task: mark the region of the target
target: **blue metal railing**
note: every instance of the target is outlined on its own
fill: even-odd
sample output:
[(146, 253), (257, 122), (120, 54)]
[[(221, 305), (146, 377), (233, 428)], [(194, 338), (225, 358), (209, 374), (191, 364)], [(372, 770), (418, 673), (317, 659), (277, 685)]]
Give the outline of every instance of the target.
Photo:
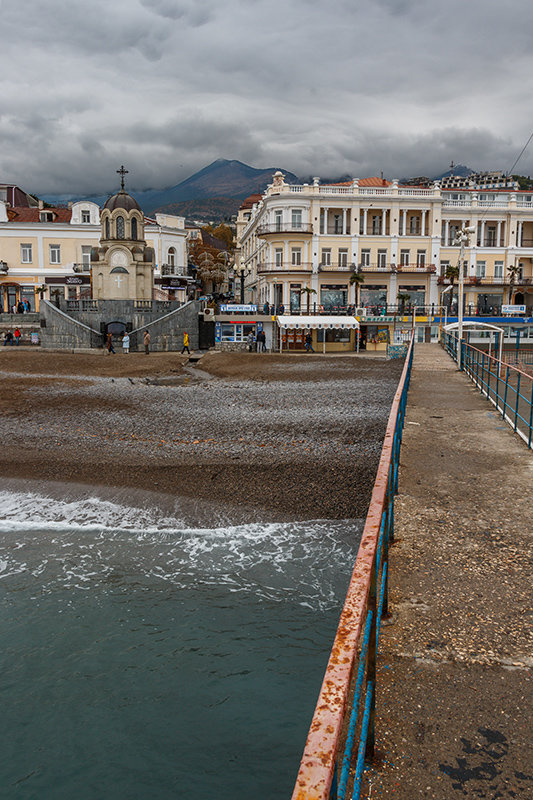
[[(514, 430), (526, 443), (530, 449), (533, 445), (533, 376), (461, 340), (461, 367), (487, 399), (492, 403)], [(454, 360), (458, 361), (458, 336), (444, 331), (441, 343)]]
[[(394, 497), (398, 490), (399, 458), (413, 357), (414, 337), (412, 337), (402, 375), (392, 406), (370, 505), (354, 570), (303, 755), (292, 800), (359, 800), (365, 763), (373, 757), (375, 734), (375, 706), (376, 660), (382, 617), (388, 613), (388, 563), (389, 545), (394, 541)], [(355, 774), (350, 774), (357, 744)], [(360, 723), (363, 688), (365, 688), (362, 718)], [(349, 704), (349, 693), (353, 686), (353, 698)], [(359, 643), (362, 649), (357, 660)]]

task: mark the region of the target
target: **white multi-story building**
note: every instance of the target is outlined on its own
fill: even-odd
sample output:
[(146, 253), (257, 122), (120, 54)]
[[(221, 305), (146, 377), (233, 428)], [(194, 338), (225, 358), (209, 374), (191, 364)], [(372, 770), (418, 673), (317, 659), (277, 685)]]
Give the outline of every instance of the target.
[[(403, 301), (439, 311), (442, 291), (450, 281), (446, 268), (458, 266), (459, 247), (455, 242), (456, 233), (466, 225), (476, 229), (465, 252), (465, 309), (473, 313), (492, 313), (504, 303), (533, 305), (533, 193), (514, 189), (445, 191), (437, 182), (430, 188), (407, 186), (377, 178), (355, 179), (348, 183), (322, 185), (317, 177), (312, 184), (292, 185), (286, 183), (279, 172), (264, 194), (244, 203), (238, 215), (236, 270), (244, 272), (246, 301), (297, 311), (310, 300), (311, 306), (325, 311), (350, 307), (396, 307)], [(362, 285), (349, 281), (353, 272), (362, 275)]]

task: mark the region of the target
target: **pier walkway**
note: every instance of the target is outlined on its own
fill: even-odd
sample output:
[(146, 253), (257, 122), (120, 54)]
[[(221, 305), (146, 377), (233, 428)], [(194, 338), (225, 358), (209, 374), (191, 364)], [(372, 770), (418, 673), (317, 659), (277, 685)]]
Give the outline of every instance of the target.
[(376, 761), (366, 773), (363, 798), (435, 798), (439, 800), (471, 798), (533, 798), (531, 647), (532, 572), (530, 550), (533, 525), (533, 459), (531, 452), (440, 346), (432, 344), (417, 344), (415, 353), (400, 460), (399, 494), (396, 499), (396, 539), (390, 553), (390, 623), (383, 623), (378, 661), (376, 713)]

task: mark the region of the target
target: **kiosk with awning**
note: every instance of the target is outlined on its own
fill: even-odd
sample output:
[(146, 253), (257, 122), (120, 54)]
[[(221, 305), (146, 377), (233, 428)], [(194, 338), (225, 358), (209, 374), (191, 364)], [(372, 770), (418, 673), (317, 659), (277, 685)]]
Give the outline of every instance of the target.
[[(327, 315), (279, 315), (276, 320), (280, 330), (280, 352), (282, 352), (284, 339), (288, 348), (290, 344), (289, 335), (291, 331), (303, 334), (307, 331), (316, 331), (316, 337), (314, 343), (322, 343), (322, 351), (326, 353), (326, 342), (333, 343), (334, 347), (328, 346), (328, 350), (342, 351), (352, 349), (352, 340), (351, 331), (359, 329), (360, 325), (355, 316)], [(357, 335), (356, 342), (358, 347), (359, 338)]]

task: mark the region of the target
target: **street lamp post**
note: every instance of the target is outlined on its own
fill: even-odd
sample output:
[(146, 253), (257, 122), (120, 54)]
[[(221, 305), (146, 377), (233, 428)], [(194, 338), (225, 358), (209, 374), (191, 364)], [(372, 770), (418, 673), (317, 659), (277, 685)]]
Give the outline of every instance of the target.
[(463, 335), (463, 306), (464, 284), (464, 257), (465, 247), (469, 247), (469, 239), (470, 235), (474, 234), (476, 229), (472, 226), (466, 226), (459, 231), (456, 237), (455, 242), (460, 245), (460, 249), (458, 267), (459, 272), (458, 276), (459, 280), (458, 291), (458, 369), (462, 371), (462, 349), (461, 347)]

